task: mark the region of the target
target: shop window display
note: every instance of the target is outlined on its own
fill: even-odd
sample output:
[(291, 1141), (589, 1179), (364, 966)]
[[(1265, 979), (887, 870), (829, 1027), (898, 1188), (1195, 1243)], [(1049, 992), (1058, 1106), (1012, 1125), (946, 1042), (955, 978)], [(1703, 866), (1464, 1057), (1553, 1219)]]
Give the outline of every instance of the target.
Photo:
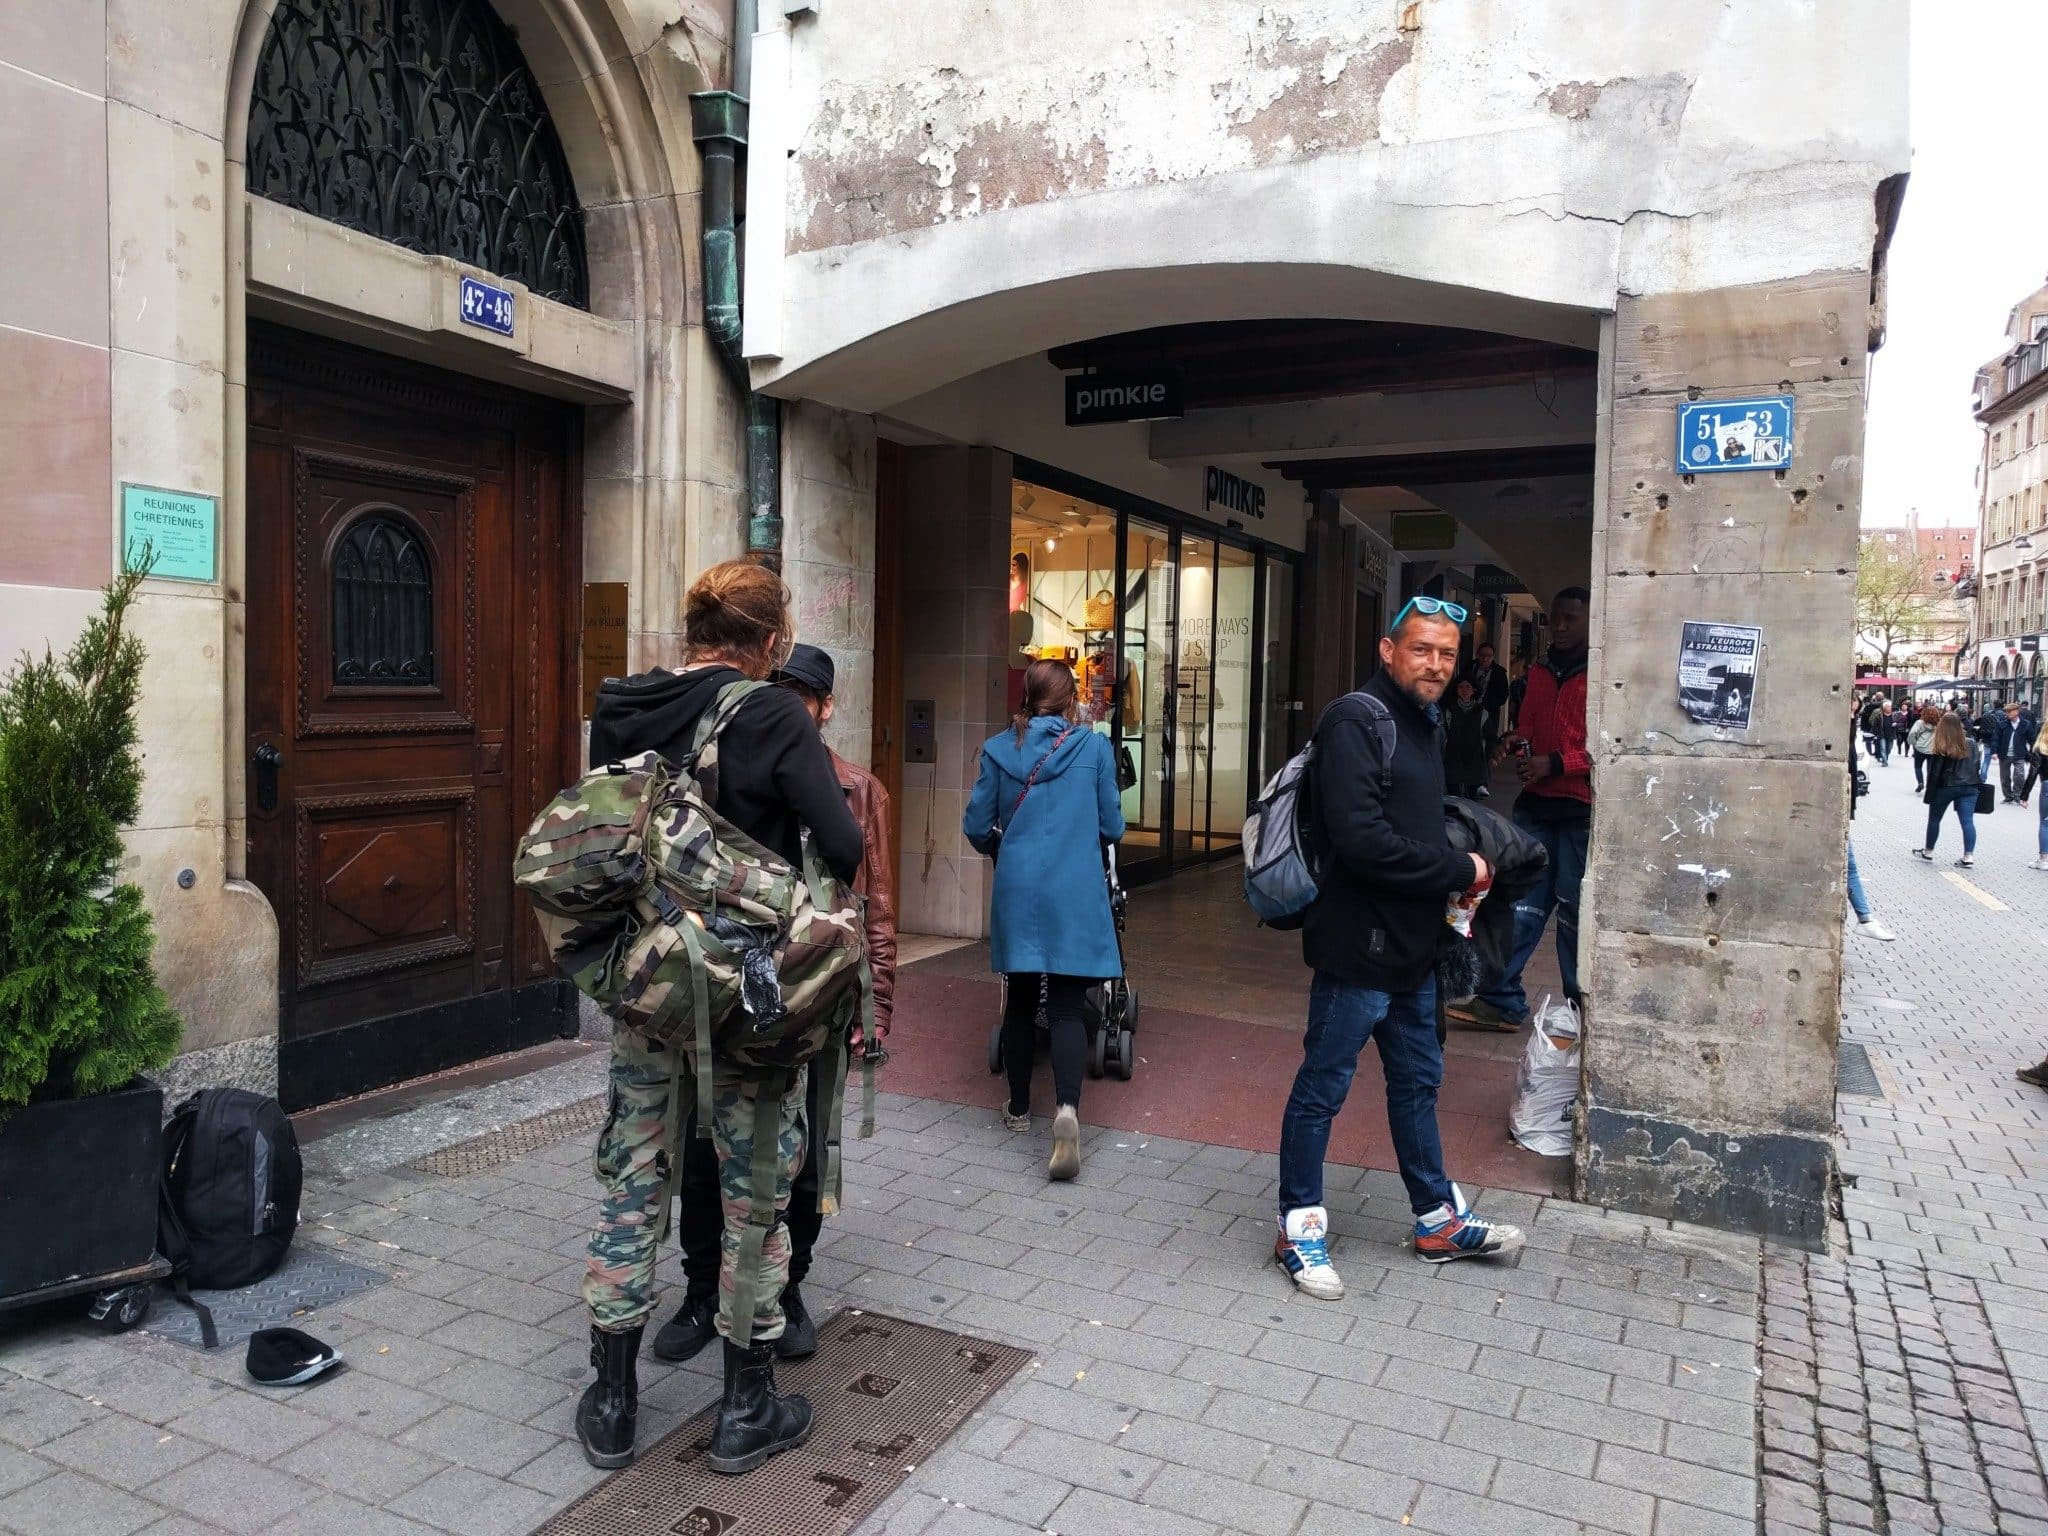
[(1260, 647), (1255, 632), (1256, 585), (1279, 577), (1280, 616), (1291, 620), (1292, 564), (1130, 512), (1120, 519), (1117, 510), (1018, 480), (1013, 487), (1008, 587), (1011, 705), (1016, 708), (1025, 666), (1033, 659), (1061, 658), (1074, 668), (1085, 721), (1116, 742), (1126, 825), (1126, 869), (1141, 876), (1167, 859), (1198, 860), (1236, 848), (1254, 779), (1255, 704), (1263, 693), (1266, 721), (1285, 697), (1291, 658), (1288, 644)]

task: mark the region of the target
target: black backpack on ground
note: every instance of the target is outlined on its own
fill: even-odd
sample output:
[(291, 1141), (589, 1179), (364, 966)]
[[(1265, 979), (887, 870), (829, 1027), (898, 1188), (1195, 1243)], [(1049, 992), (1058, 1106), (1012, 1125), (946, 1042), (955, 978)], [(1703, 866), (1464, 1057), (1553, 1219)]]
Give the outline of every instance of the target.
[(232, 1289), (250, 1285), (270, 1275), (282, 1264), (296, 1230), (302, 1186), (302, 1163), (293, 1127), (276, 1100), (235, 1088), (205, 1089), (179, 1104), (164, 1129), (164, 1158), (158, 1241), (159, 1252), (172, 1263), (177, 1294), (198, 1312), (207, 1347), (217, 1342), (210, 1314), (189, 1296), (189, 1288)]

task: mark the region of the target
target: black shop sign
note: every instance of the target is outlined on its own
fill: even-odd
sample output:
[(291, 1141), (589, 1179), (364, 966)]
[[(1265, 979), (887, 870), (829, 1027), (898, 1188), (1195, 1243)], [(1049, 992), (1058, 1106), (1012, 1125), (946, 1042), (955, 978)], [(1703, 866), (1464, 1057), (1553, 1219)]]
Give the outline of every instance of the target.
[(1066, 425), (1078, 426), (1176, 418), (1183, 414), (1181, 386), (1177, 378), (1158, 374), (1148, 376), (1100, 373), (1065, 377)]
[(1265, 488), (1214, 466), (1204, 469), (1204, 504), (1207, 512), (1264, 519), (1267, 493)]

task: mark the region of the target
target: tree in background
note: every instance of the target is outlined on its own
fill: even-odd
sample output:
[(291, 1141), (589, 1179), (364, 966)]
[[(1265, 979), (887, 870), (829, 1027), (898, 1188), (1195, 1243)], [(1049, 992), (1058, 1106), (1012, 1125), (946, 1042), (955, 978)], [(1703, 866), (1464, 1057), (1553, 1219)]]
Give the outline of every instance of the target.
[(1897, 646), (1925, 641), (1934, 637), (1938, 615), (1932, 566), (1910, 545), (1900, 545), (1866, 537), (1859, 545), (1855, 620), (1858, 637), (1877, 651), (1880, 674), (1890, 675), (1892, 655)]
[(115, 1088), (169, 1060), (180, 1037), (180, 1021), (153, 977), (153, 928), (138, 886), (118, 880), (123, 828), (139, 815), (142, 776), (134, 715), (145, 648), (124, 626), (143, 571), (118, 576), (104, 592), (102, 607), (61, 662), (46, 649), (40, 662), (26, 653), (0, 683), (0, 1118), (32, 1097), (95, 1093)]

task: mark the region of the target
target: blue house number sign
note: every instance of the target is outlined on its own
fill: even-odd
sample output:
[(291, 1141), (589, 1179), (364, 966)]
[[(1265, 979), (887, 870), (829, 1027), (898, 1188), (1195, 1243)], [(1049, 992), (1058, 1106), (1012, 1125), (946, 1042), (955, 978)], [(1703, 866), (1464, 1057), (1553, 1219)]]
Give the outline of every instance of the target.
[(460, 279), (460, 318), (465, 323), (509, 337), (514, 334), (514, 297), (511, 292), (464, 274)]
[(1794, 397), (1780, 396), (1686, 402), (1678, 404), (1678, 470), (1688, 474), (1788, 468), (1792, 455)]

